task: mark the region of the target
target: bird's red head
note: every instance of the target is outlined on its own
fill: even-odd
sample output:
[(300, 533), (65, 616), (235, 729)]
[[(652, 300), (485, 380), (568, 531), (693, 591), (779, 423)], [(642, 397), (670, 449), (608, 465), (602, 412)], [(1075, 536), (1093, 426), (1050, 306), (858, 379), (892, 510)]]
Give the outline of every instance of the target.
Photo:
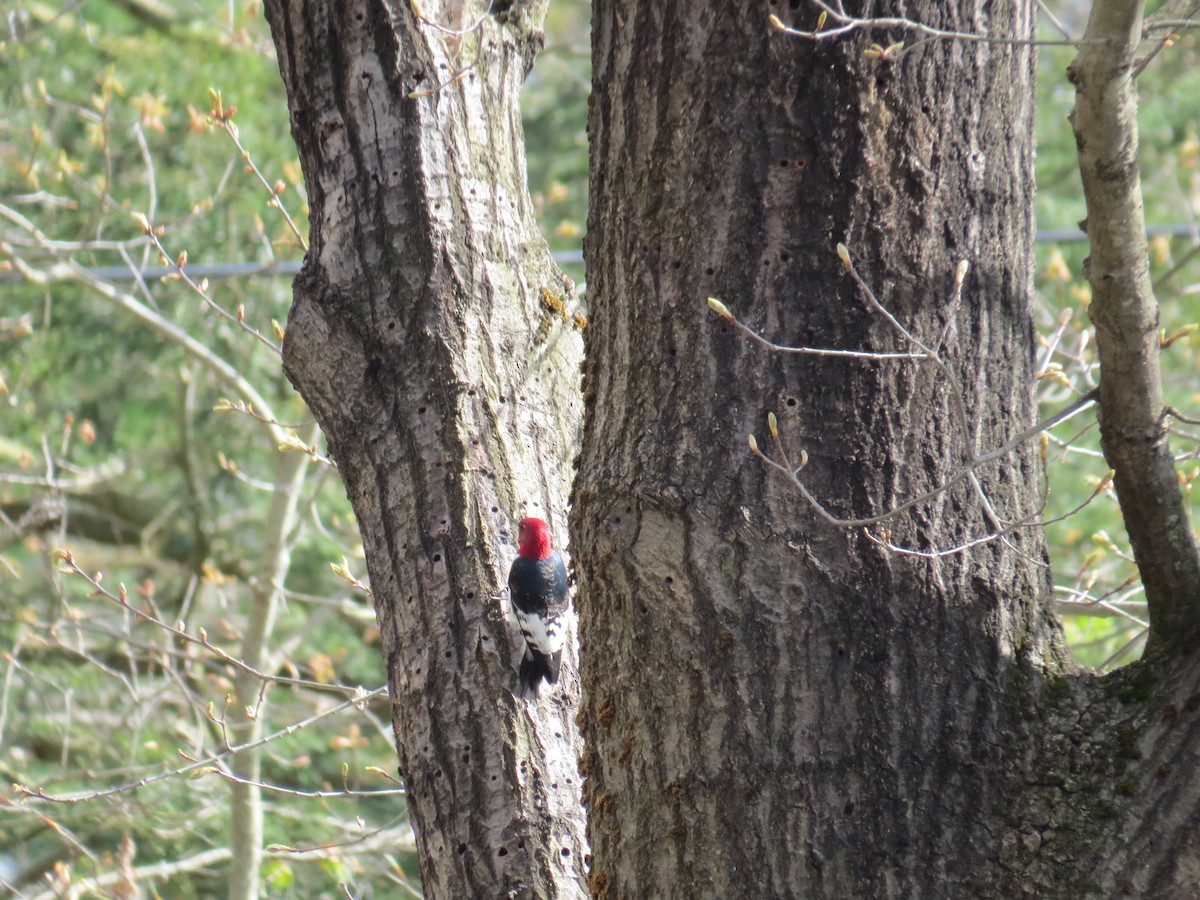
[(530, 517), (520, 520), (518, 527), (518, 536), (519, 540), (518, 553), (522, 558), (537, 560), (545, 559), (550, 556), (552, 549), (552, 541), (548, 525), (545, 521), (539, 518)]

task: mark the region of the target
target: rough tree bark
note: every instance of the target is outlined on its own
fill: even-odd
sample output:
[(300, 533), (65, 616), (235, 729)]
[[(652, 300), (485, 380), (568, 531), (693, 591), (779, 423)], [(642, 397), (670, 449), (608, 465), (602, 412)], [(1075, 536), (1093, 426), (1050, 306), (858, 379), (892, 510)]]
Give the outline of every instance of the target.
[(566, 499), (580, 410), (576, 387), (580, 339), (552, 310), (569, 290), (538, 233), (526, 187), (518, 92), (540, 44), (545, 2), (493, 4), (476, 24), (477, 5), (450, 3), (415, 3), (267, 0), (267, 8), (311, 205), (312, 249), (297, 280), (284, 348), (285, 368), (323, 427), (359, 521), (380, 625), (399, 758), (421, 861), (427, 897), (569, 897), (582, 895), (585, 848), (576, 766), (579, 748), (573, 713), (578, 686), (572, 652), (561, 685), (533, 705), (513, 700), (521, 641), (496, 598), (515, 548), (515, 520), (528, 513), (546, 516), (560, 541), (566, 539)]
[[(583, 660), (586, 798), (595, 896), (1049, 897), (1194, 896), (1200, 893), (1196, 660), (1167, 655), (1103, 679), (1073, 670), (1054, 620), (1042, 536), (1034, 529), (958, 554), (930, 560), (886, 551), (861, 531), (834, 529), (744, 449), (747, 432), (765, 433), (765, 411), (778, 410), (784, 446), (808, 452), (805, 484), (840, 517), (878, 514), (954, 476), (965, 458), (1001, 444), (1033, 422), (1031, 294), (1033, 49), (1025, 45), (929, 40), (901, 55), (862, 52), (905, 35), (863, 31), (813, 44), (773, 32), (766, 5), (597, 0), (594, 18), (591, 209), (586, 247), (590, 299), (584, 447), (572, 508)], [(926, 551), (950, 546), (1039, 509), (1041, 466), (1034, 446), (979, 471), (994, 517), (965, 483), (887, 524), (892, 543)], [(705, 296), (719, 296), (743, 320), (781, 343), (883, 351), (912, 350), (857, 290), (833, 251), (840, 240), (896, 319), (942, 352), (951, 379), (927, 362), (769, 356), (704, 307)], [(942, 29), (1030, 39), (1034, 2), (917, 0), (900, 5), (867, 4), (875, 15), (902, 15)], [(960, 305), (951, 302), (956, 265), (971, 262)], [(811, 27), (816, 12), (800, 8), (796, 25)]]

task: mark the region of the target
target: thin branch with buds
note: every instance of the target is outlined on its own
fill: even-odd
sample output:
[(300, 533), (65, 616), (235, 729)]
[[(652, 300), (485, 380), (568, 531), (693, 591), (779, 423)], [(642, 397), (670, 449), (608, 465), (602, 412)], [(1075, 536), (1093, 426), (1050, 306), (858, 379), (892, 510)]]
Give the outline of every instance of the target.
[(177, 625), (172, 625), (130, 603), (125, 585), (120, 585), (116, 594), (103, 585), (101, 573), (92, 574), (81, 568), (70, 551), (60, 550), (51, 554), (61, 573), (79, 577), (91, 587), (93, 596), (102, 596), (123, 608), (140, 620), (157, 628), (178, 640), (204, 649), (228, 665), (257, 679), (264, 684), (298, 687), (319, 691), (359, 697), (362, 687), (335, 684), (270, 674), (251, 665), (210, 641), (206, 629), (200, 628), (195, 636), (186, 631), (182, 622)]
[[(816, 27), (810, 31), (787, 26), (775, 15), (770, 15), (769, 20), (774, 27), (783, 33), (811, 40), (825, 40), (838, 37), (858, 31), (873, 31), (879, 29), (891, 29), (916, 33), (935, 40), (950, 40), (977, 43), (996, 43), (1012, 45), (1054, 46), (1077, 45), (1077, 41), (1069, 40), (1021, 39), (1010, 37), (944, 30), (901, 17), (873, 17), (863, 18), (850, 15), (840, 1), (834, 6), (821, 0), (811, 0), (821, 10)], [(885, 48), (874, 45), (881, 51), (875, 55), (885, 58), (895, 58), (905, 49), (903, 43), (894, 43)], [(825, 30), (825, 24), (831, 20), (835, 26)]]
[[(130, 294), (119, 290), (109, 283), (97, 277), (74, 259), (55, 252), (60, 261), (41, 269), (34, 268), (13, 251), (7, 241), (0, 241), (0, 251), (10, 254), (11, 266), (31, 283), (48, 284), (61, 280), (72, 280), (83, 284), (127, 311), (162, 337), (177, 345), (219, 378), (251, 406), (257, 409), (262, 417), (261, 424), (277, 445), (287, 440), (287, 431), (274, 424), (276, 418), (271, 411), (271, 405), (236, 368), (178, 326), (171, 322)], [(42, 231), (23, 215), (6, 205), (0, 203), (0, 216), (15, 224), (32, 237), (39, 248), (51, 251), (50, 241)]]
[[(920, 352), (908, 354), (906, 358), (932, 361), (939, 368), (955, 395), (956, 411), (964, 432), (964, 457), (959, 470), (942, 484), (906, 501), (879, 515), (859, 518), (841, 518), (830, 512), (809, 490), (798, 475), (808, 461), (807, 452), (802, 449), (799, 465), (794, 464), (781, 441), (775, 413), (768, 413), (768, 424), (779, 462), (762, 452), (754, 435), (748, 437), (751, 452), (789, 479), (818, 515), (834, 526), (842, 528), (864, 528), (885, 523), (918, 505), (933, 499), (969, 479), (974, 481), (985, 508), (990, 509), (990, 503), (975, 477), (975, 470), (980, 466), (1005, 456), (1029, 440), (1066, 421), (1099, 398), (1098, 389), (1094, 389), (1076, 400), (1063, 410), (1025, 429), (1001, 445), (981, 453), (974, 453), (966, 433), (968, 420), (956, 387), (957, 383), (936, 349), (915, 336), (886, 309), (854, 266), (848, 248), (839, 242), (837, 249), (839, 258), (869, 302), (905, 339), (916, 346)], [(1035, 514), (986, 536), (936, 554), (956, 553), (1004, 536), (1017, 528), (1040, 524)], [(710, 297), (708, 303), (711, 309), (768, 347), (779, 347), (742, 324), (722, 302)], [(968, 265), (963, 261), (956, 267), (954, 287), (955, 305), (959, 300)], [(902, 548), (892, 548), (888, 540), (871, 537), (900, 553)], [(914, 555), (929, 555), (924, 551), (906, 551)], [(822, 352), (811, 348), (800, 348), (804, 352)], [(856, 354), (879, 358), (878, 354)]]
[(13, 784), (13, 791), (27, 801), (38, 801), (69, 805), (130, 792), (149, 785), (191, 773), (204, 767), (213, 766), (235, 753), (257, 748), (291, 735), (317, 722), (343, 713), (379, 696), (386, 696), (388, 687), (382, 686), (370, 691), (365, 691), (355, 698), (324, 710), (262, 737), (253, 742), (209, 754), (202, 758), (193, 758), (179, 750), (179, 755), (187, 761), (185, 765), (170, 770), (104, 789), (55, 795), (46, 792), (40, 788), (32, 788), (18, 784)]
[(773, 352), (802, 355), (880, 360), (914, 360), (927, 358), (926, 353), (860, 351), (824, 348), (817, 348), (782, 345), (770, 341), (736, 318), (726, 305), (719, 299), (710, 296), (707, 300), (709, 307), (751, 338)]
[(309, 250), (308, 241), (280, 199), (285, 189), (284, 183), (280, 181), (273, 183), (269, 181), (254, 161), (249, 151), (240, 140), (239, 130), (233, 120), (237, 107), (224, 107), (220, 91), (212, 90), (209, 95), (213, 105), (210, 114), (210, 120), (214, 126), (224, 131), (241, 155), (248, 172), (254, 175), (271, 196), (267, 206), (278, 210), (305, 253)]

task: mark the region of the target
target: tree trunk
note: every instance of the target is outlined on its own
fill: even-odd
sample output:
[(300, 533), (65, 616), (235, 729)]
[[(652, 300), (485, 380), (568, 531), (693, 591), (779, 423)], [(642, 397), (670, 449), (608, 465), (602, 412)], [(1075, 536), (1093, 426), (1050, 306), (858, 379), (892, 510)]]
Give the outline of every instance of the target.
[(526, 187), (518, 92), (540, 43), (545, 2), (494, 4), (479, 22), (458, 3), (417, 4), (267, 0), (311, 207), (312, 249), (297, 283), (284, 346), (285, 368), (323, 427), (359, 521), (381, 630), (399, 759), (421, 860), (427, 897), (569, 897), (582, 895), (585, 852), (574, 719), (578, 683), (573, 651), (568, 652), (560, 685), (531, 704), (513, 698), (522, 641), (500, 596), (515, 547), (515, 520), (526, 514), (544, 515), (561, 541), (566, 535), (566, 500), (580, 408), (576, 386), (580, 339), (551, 309), (569, 292), (536, 228)]
[[(964, 463), (1001, 444), (1033, 422), (1031, 317), (1034, 53), (1028, 45), (928, 40), (903, 53), (863, 51), (914, 35), (865, 29), (820, 42), (790, 38), (770, 27), (767, 6), (603, 0), (595, 3), (590, 221), (586, 246), (590, 303), (583, 449), (572, 514), (582, 641), (591, 889), (596, 896), (858, 897), (1194, 895), (1198, 889), (1195, 667), (1139, 666), (1103, 680), (1073, 671), (1054, 617), (1042, 532), (1026, 528), (960, 553), (930, 557), (897, 552), (947, 549), (1039, 512), (1041, 464), (1030, 442), (962, 479)], [(917, 0), (879, 15), (901, 14), (943, 30), (1032, 38), (1035, 3)], [(795, 462), (808, 453), (800, 479), (834, 517), (876, 516), (957, 477), (957, 486), (870, 530), (832, 527), (790, 484), (745, 451), (747, 432), (766, 433), (766, 411), (778, 412), (782, 444)], [(782, 344), (895, 353), (917, 349), (868, 300), (834, 252), (839, 241), (885, 308), (943, 362), (769, 354), (705, 307), (705, 296), (720, 297), (738, 319)], [(961, 260), (971, 265), (957, 303), (954, 275)], [(802, 4), (796, 28), (816, 24)]]

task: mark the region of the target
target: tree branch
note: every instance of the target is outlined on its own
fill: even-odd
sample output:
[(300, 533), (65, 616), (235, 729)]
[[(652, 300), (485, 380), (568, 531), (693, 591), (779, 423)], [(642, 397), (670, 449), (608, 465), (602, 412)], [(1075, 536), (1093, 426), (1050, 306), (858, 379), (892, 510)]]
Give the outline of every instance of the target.
[[(46, 284), (61, 280), (71, 280), (85, 285), (127, 311), (161, 337), (176, 345), (214, 374), (232, 390), (260, 413), (259, 422), (276, 444), (285, 443), (289, 432), (275, 424), (270, 404), (236, 368), (178, 326), (162, 317), (131, 294), (119, 290), (71, 258), (61, 259), (43, 270), (34, 268), (13, 251), (7, 242), (0, 241), (0, 249), (9, 254), (13, 266), (26, 280), (36, 284)], [(28, 219), (6, 205), (0, 205), (0, 215), (20, 227), (34, 239), (38, 247), (61, 257), (50, 239)]]
[(1138, 159), (1137, 97), (1133, 79), (1135, 55), (1142, 37), (1142, 3), (1131, 0), (1098, 0), (1092, 8), (1085, 39), (1067, 74), (1077, 90), (1076, 108), (1071, 115), (1088, 213), (1086, 227), (1092, 250), (1085, 270), (1094, 294), (1089, 311), (1095, 326), (1101, 371), (1101, 446), (1115, 475), (1114, 483), (1137, 564), (1143, 578), (1152, 626), (1146, 651), (1178, 647), (1194, 639), (1200, 622), (1200, 565), (1167, 436), (1166, 412), (1161, 391), (1159, 312), (1150, 277)]

